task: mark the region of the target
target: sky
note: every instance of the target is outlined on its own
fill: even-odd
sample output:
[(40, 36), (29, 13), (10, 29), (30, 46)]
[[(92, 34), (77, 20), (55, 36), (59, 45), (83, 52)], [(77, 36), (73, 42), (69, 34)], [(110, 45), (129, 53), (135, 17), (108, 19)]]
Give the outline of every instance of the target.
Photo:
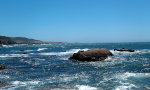
[(109, 42), (150, 42), (150, 0), (0, 0), (0, 35), (8, 36), (13, 37), (25, 37), (32, 38), (45, 41), (70, 42), (84, 42), (88, 43)]

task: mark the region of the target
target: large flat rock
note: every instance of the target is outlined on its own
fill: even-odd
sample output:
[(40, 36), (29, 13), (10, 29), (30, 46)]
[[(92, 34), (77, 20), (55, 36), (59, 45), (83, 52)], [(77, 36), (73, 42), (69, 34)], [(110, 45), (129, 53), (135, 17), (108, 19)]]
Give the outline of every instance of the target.
[(113, 55), (108, 49), (100, 48), (96, 48), (98, 49), (93, 49), (85, 51), (78, 51), (78, 52), (73, 54), (70, 58), (70, 59), (74, 59), (80, 61), (100, 61), (104, 60), (109, 56), (113, 56)]

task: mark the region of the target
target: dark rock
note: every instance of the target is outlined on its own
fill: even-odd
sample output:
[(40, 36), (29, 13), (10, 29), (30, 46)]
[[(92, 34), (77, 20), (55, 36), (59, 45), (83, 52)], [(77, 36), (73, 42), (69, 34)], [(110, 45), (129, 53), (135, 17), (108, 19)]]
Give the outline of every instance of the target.
[(2, 47), (2, 44), (0, 44), (0, 47)]
[(78, 52), (73, 54), (69, 59), (74, 59), (80, 61), (99, 61), (104, 60), (109, 56), (113, 56), (113, 55), (108, 49), (104, 49), (103, 48), (99, 49), (93, 49), (85, 51), (78, 51)]
[(9, 85), (9, 83), (2, 81), (0, 81), (0, 87), (3, 87)]
[(24, 52), (23, 54), (30, 54), (25, 52)]
[(7, 69), (7, 67), (3, 65), (0, 64), (0, 70)]
[(131, 49), (127, 49), (124, 48), (120, 49), (114, 49), (114, 51), (127, 52), (135, 52), (135, 50)]

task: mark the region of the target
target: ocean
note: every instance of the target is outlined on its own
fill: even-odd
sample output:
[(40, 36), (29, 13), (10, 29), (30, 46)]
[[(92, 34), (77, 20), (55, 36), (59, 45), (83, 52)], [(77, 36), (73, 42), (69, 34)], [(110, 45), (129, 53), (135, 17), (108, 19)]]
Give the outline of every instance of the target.
[[(150, 89), (150, 43), (141, 43), (68, 43), (50, 44), (20, 45), (4, 45), (4, 47), (0, 48), (0, 64), (4, 64), (8, 69), (0, 70), (0, 81), (2, 85), (0, 85), (0, 89), (4, 90), (8, 89), (9, 90), (62, 90), (146, 90)], [(88, 62), (81, 62), (68, 59), (72, 54), (81, 50), (88, 50), (95, 48), (108, 48), (115, 56), (109, 57), (104, 61)], [(118, 49), (121, 48), (134, 49), (136, 52), (124, 52), (112, 51), (116, 48)]]

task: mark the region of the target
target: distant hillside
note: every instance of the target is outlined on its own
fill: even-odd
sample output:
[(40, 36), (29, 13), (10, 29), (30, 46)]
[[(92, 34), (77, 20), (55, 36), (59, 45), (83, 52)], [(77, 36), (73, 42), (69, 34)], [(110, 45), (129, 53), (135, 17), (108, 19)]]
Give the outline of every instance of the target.
[(3, 44), (5, 45), (14, 44), (49, 44), (60, 43), (62, 42), (44, 42), (39, 40), (31, 39), (24, 37), (12, 37), (0, 36), (0, 47), (2, 43)]
[(0, 36), (0, 44), (8, 45), (11, 44), (49, 44), (60, 43), (62, 42), (44, 42), (39, 40), (31, 39), (24, 37), (12, 37)]
[(5, 44), (6, 45), (11, 44), (15, 44), (17, 43), (13, 41), (13, 39), (12, 41), (10, 37), (2, 36), (0, 36), (0, 44)]
[(11, 41), (12, 40), (18, 44), (40, 44), (45, 43), (43, 41), (32, 39), (27, 38), (23, 37), (11, 37)]

